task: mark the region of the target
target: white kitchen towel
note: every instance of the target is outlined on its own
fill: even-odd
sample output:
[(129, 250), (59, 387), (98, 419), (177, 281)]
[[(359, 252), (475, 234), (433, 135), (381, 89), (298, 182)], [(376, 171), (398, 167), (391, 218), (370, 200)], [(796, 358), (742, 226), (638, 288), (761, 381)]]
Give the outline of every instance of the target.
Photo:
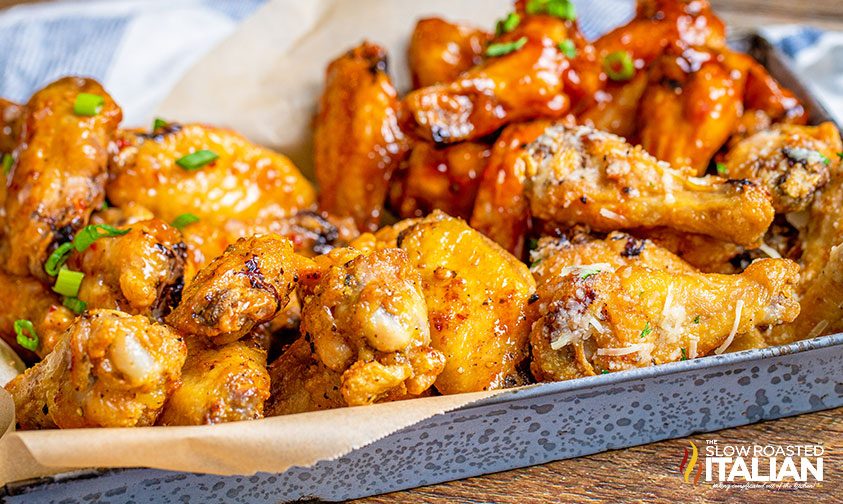
[[(266, 0), (78, 0), (16, 6), (0, 12), (0, 96), (17, 101), (26, 101), (32, 92), (58, 77), (71, 74), (91, 76), (101, 81), (124, 109), (125, 124), (135, 126), (148, 116), (190, 66), (233, 31), (239, 22), (257, 10)], [(836, 116), (839, 122), (843, 117), (843, 33), (827, 32), (804, 26), (765, 27), (764, 33), (793, 60), (801, 75), (811, 76), (805, 81)], [(626, 21), (633, 13), (633, 0), (575, 0), (581, 25), (586, 35), (593, 38)]]

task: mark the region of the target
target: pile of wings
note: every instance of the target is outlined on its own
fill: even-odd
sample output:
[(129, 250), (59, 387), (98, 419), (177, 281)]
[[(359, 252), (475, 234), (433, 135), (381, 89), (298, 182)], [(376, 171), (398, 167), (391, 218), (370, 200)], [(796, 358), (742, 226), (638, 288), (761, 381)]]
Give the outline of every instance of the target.
[(0, 154), (3, 158), (0, 333), (33, 366), (5, 386), (15, 399), (19, 428), (206, 424), (424, 396), (493, 389), (602, 374), (808, 338), (843, 329), (843, 182), (840, 133), (829, 123), (809, 127), (801, 102), (775, 81), (758, 62), (725, 46), (724, 27), (705, 1), (641, 0), (635, 19), (592, 42), (580, 35), (573, 5), (565, 0), (521, 0), (490, 32), (433, 18), (418, 21), (408, 49), (414, 88), (401, 98), (389, 78), (384, 49), (367, 41), (330, 62), (314, 128), (315, 188), (288, 159), (223, 128), (156, 120), (151, 130), (120, 129), (121, 109), (98, 83), (86, 78), (64, 78), (35, 93), (25, 106), (0, 101)]

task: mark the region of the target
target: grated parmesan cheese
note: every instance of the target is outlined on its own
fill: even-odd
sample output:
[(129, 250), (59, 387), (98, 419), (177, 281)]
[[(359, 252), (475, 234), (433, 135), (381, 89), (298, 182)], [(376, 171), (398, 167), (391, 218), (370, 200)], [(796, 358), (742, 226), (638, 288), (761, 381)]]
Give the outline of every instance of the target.
[(593, 263), (595, 264), (579, 265), (567, 266), (561, 269), (559, 273), (560, 277), (568, 276), (572, 273), (581, 273), (591, 272), (592, 274), (605, 271), (610, 272), (614, 272), (615, 268), (609, 263)]
[(737, 333), (738, 328), (739, 326), (741, 313), (744, 305), (744, 300), (740, 300), (736, 303), (735, 316), (732, 328), (729, 335), (722, 345), (715, 350), (715, 354), (721, 354), (729, 347)]
[(605, 217), (605, 218), (614, 220), (618, 222), (624, 222), (627, 220), (623, 216), (605, 208), (601, 208), (599, 212), (601, 216)]
[(633, 344), (626, 347), (618, 348), (598, 348), (596, 352), (597, 355), (613, 356), (621, 356), (636, 353), (648, 352), (652, 350), (654, 344), (648, 343), (642, 343), (638, 344)]
[(819, 336), (822, 332), (830, 323), (826, 320), (822, 320), (813, 327), (808, 336), (809, 339)]
[(689, 341), (687, 358), (692, 359), (696, 358), (698, 354), (697, 350), (698, 340), (697, 338), (690, 338)]
[(759, 245), (758, 249), (763, 252), (769, 257), (777, 259), (781, 259), (783, 257), (776, 250), (764, 242)]

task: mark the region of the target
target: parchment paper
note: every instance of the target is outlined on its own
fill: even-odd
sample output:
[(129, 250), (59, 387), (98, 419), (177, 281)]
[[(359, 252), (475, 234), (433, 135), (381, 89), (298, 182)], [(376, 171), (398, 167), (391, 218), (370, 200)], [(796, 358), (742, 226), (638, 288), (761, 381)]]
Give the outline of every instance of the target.
[[(311, 119), (329, 61), (366, 38), (386, 46), (390, 57), (390, 72), (400, 89), (408, 87), (409, 79), (405, 54), (410, 32), (418, 18), (438, 13), (452, 20), (469, 20), (479, 26), (493, 27), (495, 19), (510, 9), (510, 0), (273, 0), (245, 22), (232, 37), (201, 60), (175, 88), (156, 115), (183, 122), (198, 121), (235, 128), (256, 142), (281, 150), (303, 168), (309, 167)], [(86, 429), (14, 432), (13, 404), (10, 395), (0, 388), (0, 484), (83, 468), (100, 467), (145, 467), (226, 475), (282, 471), (292, 466), (308, 466), (322, 460), (335, 458), (429, 417), (501, 392), (486, 392), (419, 399), (212, 426), (117, 429)]]

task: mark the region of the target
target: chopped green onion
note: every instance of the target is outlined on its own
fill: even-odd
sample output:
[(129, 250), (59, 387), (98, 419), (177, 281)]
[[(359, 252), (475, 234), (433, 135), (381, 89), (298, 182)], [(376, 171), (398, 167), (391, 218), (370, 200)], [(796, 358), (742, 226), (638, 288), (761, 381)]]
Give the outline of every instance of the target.
[(4, 174), (7, 175), (10, 173), (14, 161), (11, 154), (4, 154), (2, 161), (2, 166)]
[(533, 268), (542, 262), (542, 260), (544, 259), (540, 258), (534, 261), (530, 264), (530, 268)]
[(644, 338), (650, 334), (652, 333), (652, 329), (649, 323), (649, 321), (647, 321), (644, 328), (641, 332), (640, 334), (640, 338)]
[(168, 122), (160, 118), (155, 118), (155, 119), (153, 123), (152, 129), (153, 133), (156, 130), (167, 126)]
[(682, 358), (681, 356), (681, 361), (685, 361), (688, 360), (687, 354), (685, 348), (680, 348), (681, 352)]
[(609, 371), (607, 370), (603, 370), (602, 369), (601, 374), (609, 374)]
[(176, 164), (186, 170), (190, 171), (197, 170), (214, 161), (219, 157), (217, 154), (209, 150), (200, 150), (184, 156), (176, 160)]
[(83, 252), (89, 247), (98, 239), (104, 237), (108, 237), (121, 236), (126, 234), (132, 229), (121, 230), (106, 224), (99, 224), (95, 225), (88, 225), (77, 233), (73, 240), (73, 244), (78, 252)]
[(201, 219), (199, 217), (193, 214), (189, 213), (185, 213), (178, 216), (172, 221), (171, 225), (177, 229), (181, 230), (187, 226), (196, 223)]
[(87, 93), (81, 93), (76, 96), (76, 99), (74, 105), (74, 113), (79, 116), (94, 116), (98, 114), (104, 105), (105, 101), (103, 97), (99, 95)]
[(821, 153), (819, 153), (819, 156), (822, 161), (825, 165), (829, 165), (831, 161), (828, 157)]
[(53, 291), (64, 296), (71, 297), (77, 297), (81, 283), (85, 273), (70, 270), (65, 267), (59, 270), (55, 285), (53, 287)]
[(87, 309), (87, 303), (75, 297), (65, 297), (63, 301), (63, 305), (78, 315), (82, 313)]
[(699, 324), (700, 322), (700, 315), (697, 315), (693, 320), (694, 324)]
[(575, 6), (571, 0), (528, 0), (525, 9), (528, 14), (546, 14), (568, 20), (574, 20), (576, 16)]
[(39, 340), (38, 336), (31, 321), (24, 319), (20, 319), (15, 321), (13, 325), (16, 336), (16, 340), (19, 345), (29, 350), (34, 351), (38, 348)]
[(489, 45), (486, 50), (485, 55), (491, 57), (496, 57), (505, 55), (518, 50), (525, 45), (527, 41), (527, 37), (522, 37), (515, 42), (496, 43)]
[(68, 258), (74, 248), (73, 243), (67, 242), (58, 246), (51, 254), (45, 263), (44, 267), (45, 271), (49, 276), (56, 276)]
[(577, 50), (575, 45), (573, 41), (569, 39), (567, 39), (557, 44), (560, 50), (566, 57), (570, 59), (574, 58), (577, 54)]
[(603, 70), (612, 81), (626, 81), (631, 79), (634, 75), (635, 69), (632, 55), (627, 51), (616, 51), (609, 54), (604, 58), (603, 65)]
[(500, 36), (513, 30), (520, 24), (521, 19), (520, 15), (514, 12), (512, 12), (507, 15), (507, 17), (499, 20), (496, 25), (496, 36)]
[(716, 170), (719, 175), (724, 176), (728, 175), (728, 167), (723, 163), (720, 162), (716, 163)]

